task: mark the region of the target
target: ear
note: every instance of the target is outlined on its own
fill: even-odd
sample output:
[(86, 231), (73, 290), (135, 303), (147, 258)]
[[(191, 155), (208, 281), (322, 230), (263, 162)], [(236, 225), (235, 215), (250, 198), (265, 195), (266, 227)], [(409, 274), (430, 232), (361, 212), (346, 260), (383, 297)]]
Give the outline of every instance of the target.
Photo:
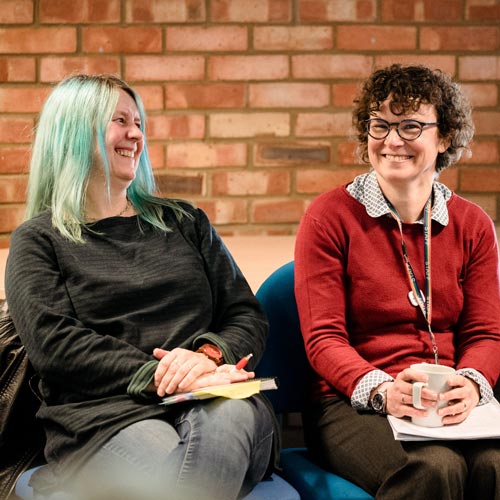
[(438, 152), (442, 154), (443, 153), (447, 150), (451, 143), (451, 139), (447, 137), (445, 138), (441, 138), (438, 145)]

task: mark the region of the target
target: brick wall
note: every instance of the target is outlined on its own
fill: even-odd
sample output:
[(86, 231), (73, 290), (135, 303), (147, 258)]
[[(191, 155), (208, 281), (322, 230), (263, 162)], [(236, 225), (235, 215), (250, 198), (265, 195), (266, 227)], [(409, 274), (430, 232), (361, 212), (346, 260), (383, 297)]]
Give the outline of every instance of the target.
[(374, 68), (394, 62), (424, 63), (451, 73), (462, 83), (474, 103), (477, 133), (472, 156), (441, 176), (444, 183), (484, 207), (494, 220), (499, 222), (500, 168), (500, 2), (493, 0), (0, 0), (0, 246), (8, 246), (9, 234), (22, 219), (32, 130), (40, 107), (53, 83), (74, 72), (109, 72), (119, 74), (140, 91), (150, 116), (147, 125), (152, 161), (163, 194), (187, 198), (205, 209), (222, 234), (254, 233), (277, 234), (293, 233), (307, 203), (321, 192), (345, 182), (366, 169), (353, 155), (355, 146), (349, 138), (350, 108), (356, 87)]

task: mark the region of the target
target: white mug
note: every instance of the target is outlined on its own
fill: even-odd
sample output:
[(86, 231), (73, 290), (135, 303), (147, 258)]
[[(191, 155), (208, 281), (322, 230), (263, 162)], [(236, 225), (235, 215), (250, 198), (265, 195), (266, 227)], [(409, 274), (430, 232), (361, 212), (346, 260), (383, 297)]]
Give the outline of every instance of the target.
[(423, 387), (426, 387), (438, 394), (446, 391), (451, 388), (447, 383), (448, 378), (455, 373), (454, 369), (448, 366), (424, 363), (410, 365), (412, 369), (422, 372), (428, 375), (428, 383), (418, 382), (413, 382), (412, 393), (413, 401), (413, 406), (418, 409), (425, 409), (429, 415), (422, 417), (412, 417), (411, 419), (414, 424), (427, 427), (439, 427), (443, 425), (442, 421), (442, 417), (437, 414), (437, 410), (447, 405), (446, 401), (437, 401), (437, 406), (432, 408), (422, 406), (421, 399), (421, 392)]

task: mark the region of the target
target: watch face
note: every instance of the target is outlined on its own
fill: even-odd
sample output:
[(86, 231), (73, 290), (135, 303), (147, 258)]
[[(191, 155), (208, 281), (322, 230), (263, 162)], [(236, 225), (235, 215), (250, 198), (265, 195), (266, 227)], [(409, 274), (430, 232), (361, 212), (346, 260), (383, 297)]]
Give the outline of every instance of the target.
[(216, 346), (210, 345), (209, 346), (208, 344), (204, 346), (205, 351), (207, 355), (213, 358), (219, 359), (223, 356), (221, 352)]
[(385, 399), (383, 395), (379, 393), (376, 393), (373, 398), (372, 402), (372, 406), (375, 411), (379, 412), (383, 410), (384, 406), (384, 399)]

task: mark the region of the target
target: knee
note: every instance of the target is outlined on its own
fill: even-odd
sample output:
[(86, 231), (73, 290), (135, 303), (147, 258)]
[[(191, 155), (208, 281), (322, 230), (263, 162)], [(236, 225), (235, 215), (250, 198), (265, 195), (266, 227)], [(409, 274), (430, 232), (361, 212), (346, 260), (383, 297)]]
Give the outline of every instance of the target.
[(424, 454), (415, 457), (415, 465), (420, 472), (421, 477), (425, 478), (429, 485), (441, 485), (441, 490), (444, 491), (458, 487), (458, 485), (465, 485), (467, 474), (467, 465), (463, 456), (451, 449), (439, 447), (429, 447)]

